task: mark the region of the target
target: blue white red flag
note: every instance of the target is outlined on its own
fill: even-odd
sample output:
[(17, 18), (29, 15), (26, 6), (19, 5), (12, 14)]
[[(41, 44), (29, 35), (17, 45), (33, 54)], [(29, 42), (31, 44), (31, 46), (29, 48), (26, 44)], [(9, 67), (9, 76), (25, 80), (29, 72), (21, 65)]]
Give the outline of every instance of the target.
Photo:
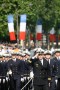
[(24, 14), (20, 16), (20, 29), (19, 36), (19, 40), (25, 40), (26, 36), (26, 15)]
[(55, 30), (53, 26), (52, 29), (50, 31), (50, 36), (49, 34), (50, 41), (56, 41), (56, 39)]
[(13, 16), (14, 15), (8, 15), (8, 26), (10, 38), (10, 40), (16, 40), (14, 29)]
[(41, 40), (42, 38), (42, 23), (40, 19), (37, 21), (36, 30), (36, 40)]

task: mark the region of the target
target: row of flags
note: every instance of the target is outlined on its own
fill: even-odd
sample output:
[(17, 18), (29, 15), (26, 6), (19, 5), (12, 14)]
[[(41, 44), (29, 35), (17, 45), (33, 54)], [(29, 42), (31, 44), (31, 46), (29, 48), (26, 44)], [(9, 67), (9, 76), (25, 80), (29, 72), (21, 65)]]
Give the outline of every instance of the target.
[[(21, 15), (20, 18), (20, 28), (18, 36), (19, 34), (19, 40), (25, 40), (26, 34), (26, 15)], [(9, 32), (10, 40), (16, 40), (16, 38), (14, 28), (14, 22), (13, 15), (8, 15), (8, 26)]]
[[(26, 26), (27, 17), (24, 13), (23, 15), (20, 15), (20, 23), (19, 36), (19, 40), (25, 40), (26, 38), (26, 31), (27, 33)], [(8, 15), (8, 26), (9, 32), (10, 40), (16, 40), (16, 38), (14, 28), (14, 22), (13, 15)], [(38, 20), (36, 26), (36, 38), (35, 36), (36, 40), (42, 40), (43, 32), (42, 34), (43, 30), (42, 28), (42, 24), (41, 20)], [(55, 30), (53, 26), (49, 33), (49, 40), (52, 41), (56, 41), (56, 39)], [(33, 40), (33, 34), (30, 33), (30, 40)], [(59, 38), (60, 40), (60, 35)]]

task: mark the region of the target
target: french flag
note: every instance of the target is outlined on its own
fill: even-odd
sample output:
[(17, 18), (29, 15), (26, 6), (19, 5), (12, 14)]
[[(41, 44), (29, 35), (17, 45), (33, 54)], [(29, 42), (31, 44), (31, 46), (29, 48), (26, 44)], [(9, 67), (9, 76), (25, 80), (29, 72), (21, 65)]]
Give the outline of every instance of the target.
[(8, 15), (8, 26), (9, 32), (10, 40), (16, 40), (14, 29), (13, 16), (14, 15)]
[(52, 41), (56, 41), (56, 39), (55, 30), (53, 26), (52, 29), (51, 28), (49, 38), (52, 43)]
[(41, 20), (39, 20), (37, 21), (36, 30), (36, 40), (42, 40), (42, 24)]
[(19, 40), (25, 40), (26, 36), (26, 15), (24, 14), (25, 15), (21, 15), (20, 18), (20, 29), (19, 36)]

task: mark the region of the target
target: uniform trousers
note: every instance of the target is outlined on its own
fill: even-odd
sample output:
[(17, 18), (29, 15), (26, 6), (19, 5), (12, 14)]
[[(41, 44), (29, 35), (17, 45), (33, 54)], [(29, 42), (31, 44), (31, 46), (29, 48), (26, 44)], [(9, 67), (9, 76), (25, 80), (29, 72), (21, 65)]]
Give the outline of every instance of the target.
[(49, 90), (48, 85), (34, 85), (34, 90)]
[(55, 77), (52, 77), (51, 83), (50, 90), (56, 90), (57, 84), (56, 86)]
[(16, 79), (12, 78), (10, 80), (10, 89), (8, 90), (20, 90), (21, 88), (21, 79), (20, 78)]
[(57, 89), (55, 90), (60, 90), (60, 78), (58, 78)]

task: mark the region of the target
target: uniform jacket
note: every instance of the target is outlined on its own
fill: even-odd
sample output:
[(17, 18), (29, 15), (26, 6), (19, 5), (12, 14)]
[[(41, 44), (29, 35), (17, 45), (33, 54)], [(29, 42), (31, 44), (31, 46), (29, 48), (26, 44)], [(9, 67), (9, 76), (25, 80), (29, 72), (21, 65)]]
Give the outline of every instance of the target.
[(55, 62), (56, 70), (56, 74), (57, 78), (60, 78), (60, 59), (59, 61), (56, 57), (54, 58)]
[(33, 61), (32, 59), (32, 64), (34, 75), (34, 84), (39, 85), (41, 85), (46, 84), (46, 83), (48, 79), (49, 76), (50, 78), (51, 71), (50, 73), (50, 68), (49, 64), (47, 60), (43, 59), (43, 66), (41, 63), (39, 59), (34, 59)]
[(50, 59), (50, 63), (49, 66), (50, 64), (51, 76), (54, 77), (55, 77), (57, 72), (56, 60), (53, 58), (54, 59)]
[(0, 63), (0, 76), (4, 76), (4, 78), (7, 74), (7, 64), (5, 60), (5, 62), (3, 61), (1, 62)]
[(23, 69), (24, 62), (20, 60), (16, 59), (16, 62), (11, 59), (11, 60), (8, 61), (8, 70), (11, 69), (12, 71), (12, 76), (17, 79), (22, 76), (20, 75), (23, 73), (24, 67)]

